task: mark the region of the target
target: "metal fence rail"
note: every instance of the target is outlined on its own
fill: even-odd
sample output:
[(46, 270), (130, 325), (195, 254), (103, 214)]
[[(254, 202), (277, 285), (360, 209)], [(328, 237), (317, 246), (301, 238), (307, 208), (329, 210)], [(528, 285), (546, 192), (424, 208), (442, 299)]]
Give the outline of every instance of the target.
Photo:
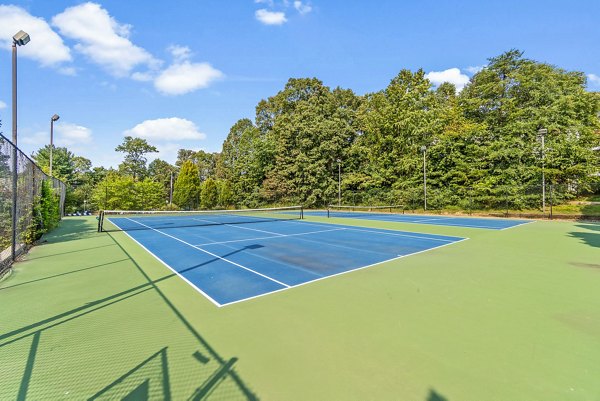
[[(14, 146), (7, 138), (0, 134), (0, 277), (13, 262), (13, 258), (25, 252), (30, 244), (26, 236), (30, 227), (34, 222), (35, 205), (41, 194), (43, 181), (50, 181), (52, 189), (59, 195), (61, 216), (63, 212), (66, 194), (66, 185), (61, 181), (46, 174), (28, 157), (19, 149)], [(16, 205), (14, 194), (15, 182), (16, 184)], [(16, 210), (16, 219), (13, 219), (13, 210)], [(14, 169), (16, 156), (16, 175)]]

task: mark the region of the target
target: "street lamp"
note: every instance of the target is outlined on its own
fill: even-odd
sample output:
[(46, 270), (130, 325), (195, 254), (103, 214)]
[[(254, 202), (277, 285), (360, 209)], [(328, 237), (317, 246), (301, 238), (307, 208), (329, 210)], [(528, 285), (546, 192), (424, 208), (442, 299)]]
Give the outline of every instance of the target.
[(341, 164), (342, 160), (339, 158), (337, 159), (338, 167), (338, 206), (341, 206)]
[(17, 240), (16, 236), (17, 228), (17, 181), (18, 177), (17, 168), (17, 46), (22, 46), (27, 44), (30, 40), (30, 35), (21, 30), (13, 36), (12, 55), (12, 140), (13, 144), (12, 161), (13, 172), (12, 176), (12, 238), (11, 257), (14, 262), (16, 258), (16, 244)]
[(540, 136), (541, 142), (541, 149), (542, 169), (542, 212), (545, 213), (545, 157), (545, 136), (548, 132), (548, 130), (544, 128), (542, 128), (538, 130), (538, 135)]
[(427, 210), (427, 189), (426, 168), (426, 152), (427, 148), (425, 145), (421, 146), (421, 150), (423, 153), (423, 172), (424, 192), (424, 210)]
[(53, 174), (52, 173), (53, 159), (53, 126), (54, 122), (58, 120), (60, 118), (59, 115), (55, 114), (51, 117), (50, 132), (50, 144), (49, 165), (49, 174), (52, 178)]

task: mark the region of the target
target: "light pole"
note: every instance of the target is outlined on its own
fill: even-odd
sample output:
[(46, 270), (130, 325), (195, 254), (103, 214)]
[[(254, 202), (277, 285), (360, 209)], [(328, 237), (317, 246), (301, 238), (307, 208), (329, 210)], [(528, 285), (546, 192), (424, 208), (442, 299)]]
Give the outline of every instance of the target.
[(421, 146), (421, 150), (423, 153), (423, 172), (424, 192), (424, 210), (427, 210), (427, 189), (426, 168), (426, 152), (427, 148), (425, 145)]
[(339, 158), (337, 159), (338, 167), (338, 206), (341, 206), (341, 164), (342, 160)]
[(538, 135), (540, 136), (541, 142), (541, 149), (542, 169), (542, 212), (545, 213), (545, 157), (545, 136), (548, 132), (548, 130), (544, 128), (542, 128), (538, 130)]
[(49, 174), (52, 178), (53, 175), (52, 170), (53, 172), (52, 166), (53, 168), (53, 126), (54, 122), (58, 120), (60, 118), (59, 115), (55, 114), (51, 117), (50, 132), (50, 144), (49, 165)]
[(17, 166), (18, 168), (17, 159), (17, 46), (22, 46), (27, 44), (30, 40), (30, 35), (21, 30), (13, 36), (12, 55), (12, 136), (13, 148), (12, 157), (13, 161), (12, 166), (13, 169), (12, 174), (12, 238), (11, 257), (14, 262), (16, 258), (16, 247), (17, 239), (16, 235), (17, 229), (17, 181), (18, 177)]
[(169, 206), (172, 206), (173, 190), (173, 171), (171, 171), (170, 174), (170, 185), (169, 200), (168, 202)]

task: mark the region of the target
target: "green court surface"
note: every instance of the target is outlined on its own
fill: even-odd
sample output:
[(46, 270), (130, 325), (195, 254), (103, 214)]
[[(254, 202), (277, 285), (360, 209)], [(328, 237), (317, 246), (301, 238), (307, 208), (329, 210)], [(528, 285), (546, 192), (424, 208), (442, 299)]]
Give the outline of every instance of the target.
[[(359, 220), (361, 226), (465, 237), (469, 240), (219, 309), (123, 233), (97, 233), (94, 217), (68, 217), (0, 283), (0, 400), (81, 400), (85, 399), (168, 400), (414, 400), (418, 401), (553, 400), (600, 400), (600, 224), (540, 221), (501, 231)], [(356, 224), (357, 220), (308, 217), (309, 221)]]

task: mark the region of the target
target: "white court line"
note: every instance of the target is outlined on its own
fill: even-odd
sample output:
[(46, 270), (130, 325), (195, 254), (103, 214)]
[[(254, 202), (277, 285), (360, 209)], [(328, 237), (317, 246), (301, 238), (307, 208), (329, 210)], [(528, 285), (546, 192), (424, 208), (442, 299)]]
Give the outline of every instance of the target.
[[(356, 250), (356, 248), (330, 243), (326, 245), (339, 248), (352, 250)], [(269, 239), (279, 238), (291, 236), (293, 235), (287, 235), (276, 233), (260, 230), (254, 230), (257, 231), (262, 231), (267, 233), (276, 234), (279, 236), (275, 237), (269, 237)], [(363, 253), (364, 252), (372, 253), (380, 255), (386, 255), (386, 253), (374, 251), (371, 251), (366, 249), (362, 249)], [(233, 228), (242, 229), (249, 229), (245, 227), (241, 227), (236, 225), (224, 224), (225, 225)], [(352, 229), (347, 228), (339, 228), (341, 229), (325, 230), (328, 231), (350, 230)], [(300, 239), (305, 241), (312, 242), (321, 243), (318, 241), (310, 240), (306, 239)], [(312, 232), (312, 234), (320, 232), (319, 231), (315, 232)], [(211, 246), (212, 244), (206, 244)], [(253, 230), (255, 229), (250, 229)]]
[(129, 218), (125, 218), (146, 227), (154, 231), (183, 243), (193, 248), (226, 262), (251, 272), (264, 278), (288, 288), (290, 287), (289, 285), (279, 281), (263, 274), (255, 271), (242, 265), (227, 259), (219, 256), (187, 242), (176, 237), (153, 228), (142, 223), (136, 221)]
[[(288, 237), (300, 236), (313, 234), (327, 232), (347, 230), (347, 228), (338, 228), (336, 229), (332, 229), (315, 231), (302, 233), (292, 234), (286, 234), (288, 235), (281, 234), (276, 237), (271, 236), (269, 237), (258, 237), (246, 239), (232, 240), (228, 241), (214, 242), (200, 244), (196, 244), (196, 246), (218, 245), (223, 244), (234, 243), (239, 242), (252, 241), (277, 238)], [(243, 227), (238, 227), (241, 228)]]
[[(281, 260), (278, 260), (261, 255), (254, 252), (249, 248), (246, 252), (254, 257), (269, 261), (269, 262), (277, 264), (283, 267), (286, 267), (295, 271), (300, 271), (309, 274), (313, 276), (322, 277), (322, 275), (310, 270), (306, 269), (299, 265), (295, 265), (290, 263), (287, 263)], [(226, 244), (222, 244), (227, 248), (237, 251), (239, 248)], [(266, 239), (277, 239), (282, 237), (276, 236), (272, 236), (270, 237), (266, 237)], [(195, 234), (203, 238), (209, 239), (208, 237), (197, 234)], [(206, 245), (214, 245), (217, 243), (209, 243)]]
[[(221, 304), (213, 299), (194, 284), (188, 280), (161, 259), (138, 241), (132, 237), (125, 231), (123, 231), (126, 235), (148, 252), (187, 283), (218, 307), (223, 307), (283, 291), (288, 289), (297, 287), (314, 282), (364, 269), (406, 257), (426, 252), (470, 239), (464, 238), (457, 241), (444, 244), (434, 247), (389, 259), (365, 266), (359, 267), (319, 278), (294, 285), (288, 285), (282, 284), (286, 287), (283, 288), (227, 303)], [(138, 222), (132, 219), (136, 223), (147, 227), (161, 234), (171, 237), (192, 247), (212, 255), (211, 253), (187, 243), (184, 241)], [(354, 230), (383, 234), (394, 235), (393, 233), (380, 232), (367, 230), (363, 230), (351, 228), (339, 228), (341, 229), (325, 230), (328, 231)], [(328, 225), (321, 223), (313, 223), (303, 222), (301, 223), (321, 227)], [(420, 239), (432, 239), (432, 238), (413, 236), (409, 236)], [(401, 234), (397, 236), (408, 236)], [(220, 257), (213, 255), (221, 259)], [(235, 263), (230, 261), (230, 263)]]
[(525, 222), (518, 224), (516, 224), (512, 226), (503, 228), (498, 231), (501, 231), (517, 227), (523, 225), (528, 224), (535, 223), (535, 221), (525, 221)]
[[(445, 220), (450, 221), (449, 223), (440, 224), (439, 225), (454, 227), (489, 229), (500, 231), (531, 223), (535, 221), (529, 221), (502, 228), (496, 226), (469, 224), (458, 224), (460, 223), (452, 224), (450, 223), (454, 219), (461, 218), (477, 220), (491, 220), (496, 218), (491, 218), (467, 216), (453, 217), (452, 216), (446, 217), (439, 217), (420, 219), (417, 217), (413, 219), (407, 219), (401, 218), (395, 219), (396, 216), (400, 217), (409, 216), (407, 215), (392, 215), (376, 214), (373, 215), (385, 217), (381, 219), (373, 219), (365, 218), (366, 220), (370, 220), (392, 222), (405, 223), (420, 224), (424, 222), (435, 221), (441, 221)], [(335, 216), (333, 217), (342, 218), (361, 219), (361, 217), (353, 216), (355, 217), (349, 217)], [(510, 219), (503, 219), (495, 221), (510, 221)]]
[(210, 220), (204, 219), (199, 219), (195, 218), (192, 220), (200, 221), (204, 221), (216, 224), (221, 225), (243, 229), (255, 231), (262, 232), (269, 234), (281, 236), (282, 234), (268, 231), (264, 230), (254, 229), (251, 228), (234, 226), (234, 225), (222, 222), (218, 222)]
[[(426, 240), (445, 242), (453, 243), (457, 241), (454, 240), (447, 239), (428, 237), (424, 237), (406, 234), (400, 234), (396, 233), (375, 231), (364, 229), (349, 227), (348, 230), (366, 232), (376, 234), (395, 236), (407, 237)], [(469, 239), (462, 237), (451, 237), (457, 239)], [(450, 237), (452, 236), (448, 236), (446, 237)]]
[(291, 286), (287, 288), (277, 290), (238, 300), (223, 304), (220, 306), (226, 306), (238, 303), (268, 295), (285, 290), (298, 287), (315, 282), (338, 276), (356, 271), (365, 269), (381, 264), (397, 260), (406, 257), (430, 251), (436, 249), (468, 240), (468, 238), (464, 238), (457, 241), (450, 243), (444, 244), (413, 253), (403, 255), (390, 259), (378, 262), (370, 265), (364, 266), (334, 274), (326, 276), (316, 279)]
[[(380, 231), (373, 231), (360, 229), (355, 226), (351, 226), (343, 224), (335, 223), (311, 223), (303, 221), (301, 222), (294, 222), (294, 224), (303, 224), (316, 226), (321, 227), (331, 225), (342, 225), (347, 230), (363, 231), (373, 233), (379, 234), (396, 236), (413, 238), (429, 240), (438, 241), (445, 241), (443, 242), (454, 241), (452, 240), (447, 240), (439, 238), (428, 237), (427, 235), (433, 235), (430, 233), (426, 233), (414, 232), (414, 234), (421, 234), (425, 236), (412, 235), (408, 234), (401, 234), (401, 232), (389, 232), (392, 231), (398, 231), (391, 229), (379, 229), (375, 228), (374, 230), (382, 230)], [(465, 237), (459, 237), (445, 236), (460, 239), (469, 239)], [(283, 221), (281, 222), (288, 223), (292, 221)]]
[[(122, 230), (123, 233), (145, 250), (156, 259), (179, 277), (181, 279), (188, 284), (195, 290), (201, 294), (218, 307), (221, 307), (222, 305), (200, 289), (200, 288), (187, 279), (174, 269), (168, 264), (138, 241), (134, 238), (126, 231)], [(114, 224), (118, 226), (115, 222), (111, 222)]]

